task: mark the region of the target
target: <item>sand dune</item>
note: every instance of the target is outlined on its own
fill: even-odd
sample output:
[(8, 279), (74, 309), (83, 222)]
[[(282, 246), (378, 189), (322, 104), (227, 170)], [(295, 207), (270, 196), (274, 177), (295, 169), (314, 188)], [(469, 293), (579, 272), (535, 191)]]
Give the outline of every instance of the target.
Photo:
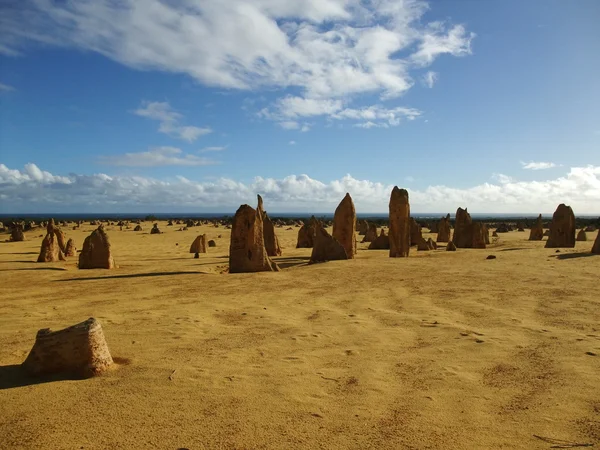
[[(552, 445), (532, 435), (600, 445), (600, 256), (589, 254), (596, 232), (572, 249), (544, 249), (545, 241), (528, 241), (529, 232), (507, 232), (485, 250), (415, 252), (414, 246), (409, 258), (389, 259), (387, 251), (365, 251), (369, 243), (360, 244), (356, 259), (307, 266), (311, 249), (295, 249), (297, 229), (276, 228), (284, 256), (273, 258), (283, 270), (278, 273), (226, 274), (230, 230), (205, 226), (181, 232), (160, 222), (161, 235), (151, 235), (149, 222), (141, 233), (108, 226), (117, 270), (77, 270), (77, 258), (55, 263), (36, 263), (43, 230), (26, 231), (26, 242), (0, 243), (0, 447), (48, 449), (297, 449), (545, 449)], [(100, 321), (117, 367), (101, 376), (85, 380), (44, 379), (40, 382), (20, 376), (18, 365), (26, 358), (39, 328), (62, 328), (94, 316)], [(196, 259), (188, 253), (191, 242), (203, 232), (218, 245)], [(65, 230), (79, 248), (94, 227), (84, 224), (79, 231)]]

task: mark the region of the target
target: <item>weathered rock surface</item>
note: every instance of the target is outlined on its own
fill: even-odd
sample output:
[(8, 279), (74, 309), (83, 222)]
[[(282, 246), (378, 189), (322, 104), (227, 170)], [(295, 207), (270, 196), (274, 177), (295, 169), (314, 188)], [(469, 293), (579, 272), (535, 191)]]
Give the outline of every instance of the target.
[(367, 231), (364, 235), (362, 242), (374, 242), (377, 238), (377, 225), (374, 223), (369, 223), (369, 227)]
[(531, 226), (529, 240), (532, 241), (538, 241), (543, 239), (544, 233), (543, 227), (542, 216), (540, 213), (534, 225)]
[(473, 222), (467, 209), (457, 208), (455, 227), (452, 241), (457, 248), (486, 248), (486, 242), (489, 242), (489, 236), (487, 226), (480, 222)]
[(437, 237), (436, 241), (442, 243), (449, 242), (451, 233), (450, 220), (450, 214), (447, 214), (447, 216), (441, 219), (437, 226)]
[(449, 241), (446, 247), (446, 251), (456, 251), (457, 249), (453, 241)]
[(197, 236), (191, 245), (189, 251), (189, 253), (205, 253), (207, 252), (206, 247), (207, 249), (207, 239), (206, 234), (202, 234)]
[(83, 322), (62, 330), (52, 332), (50, 329), (42, 329), (38, 331), (34, 345), (22, 366), (27, 373), (35, 376), (60, 373), (69, 374), (78, 377), (85, 378), (100, 374), (109, 368), (113, 363), (100, 323), (94, 317)]
[(23, 225), (19, 223), (13, 223), (11, 227), (11, 233), (10, 240), (11, 242), (15, 242), (24, 241), (25, 240), (24, 236)]
[(309, 263), (322, 262), (336, 260), (346, 260), (348, 257), (345, 248), (332, 236), (326, 231), (322, 224), (318, 223), (316, 228), (316, 232), (313, 249)]
[(317, 219), (313, 215), (308, 223), (304, 223), (298, 231), (297, 245), (296, 248), (312, 248), (314, 244), (314, 241), (316, 230), (318, 223)]
[(356, 238), (355, 234), (356, 214), (355, 208), (351, 197), (349, 193), (347, 193), (336, 209), (334, 215), (332, 235), (342, 246), (345, 250), (348, 259), (354, 259), (356, 252)]
[(233, 219), (229, 256), (229, 273), (261, 272), (262, 271), (279, 271), (277, 264), (270, 259), (265, 248), (263, 226), (263, 218), (264, 214), (262, 198), (258, 195), (258, 205), (256, 210), (248, 205), (243, 205), (239, 207)]
[(111, 246), (107, 235), (102, 224), (97, 229), (92, 232), (85, 240), (79, 256), (79, 269), (94, 269), (98, 268), (103, 269), (113, 269), (115, 266), (111, 251)]
[(359, 235), (366, 235), (367, 231), (368, 232), (370, 224), (365, 220), (360, 220), (359, 222), (358, 220)]
[(142, 229), (141, 224), (140, 226), (139, 224), (135, 226), (134, 231), (138, 232), (143, 231), (143, 227)]
[(560, 204), (553, 215), (552, 221), (550, 225), (550, 233), (546, 242), (545, 248), (555, 248), (560, 247), (571, 248), (575, 247), (575, 218), (571, 207), (564, 204)]
[(596, 254), (600, 254), (600, 232), (598, 232), (598, 233), (592, 248), (592, 253)]
[(76, 252), (77, 252), (73, 239), (68, 239), (65, 250), (65, 256), (69, 257), (76, 256)]
[(58, 244), (57, 236), (52, 232), (46, 234), (46, 235), (42, 241), (40, 252), (38, 257), (37, 262), (51, 262), (64, 261), (65, 257), (63, 253)]
[(396, 185), (392, 191), (389, 204), (389, 242), (390, 248), (389, 257), (408, 257), (410, 249), (410, 233), (411, 229), (410, 222), (410, 209), (408, 192), (404, 189), (399, 189)]
[(422, 228), (420, 224), (413, 218), (411, 216), (410, 221), (410, 244), (411, 246), (418, 245), (423, 239), (422, 232)]
[(275, 232), (275, 228), (273, 223), (265, 211), (263, 219), (263, 229), (265, 246), (268, 256), (281, 256), (282, 254), (281, 248), (277, 236)]
[(584, 229), (582, 229), (577, 233), (576, 240), (577, 241), (587, 241), (587, 235)]
[(150, 232), (150, 234), (161, 234), (161, 232), (159, 228), (158, 227), (158, 223), (155, 223), (153, 226), (153, 227)]
[(382, 228), (380, 232), (380, 235), (372, 242), (371, 243), (368, 248), (370, 250), (390, 250), (389, 237), (385, 234), (385, 230)]

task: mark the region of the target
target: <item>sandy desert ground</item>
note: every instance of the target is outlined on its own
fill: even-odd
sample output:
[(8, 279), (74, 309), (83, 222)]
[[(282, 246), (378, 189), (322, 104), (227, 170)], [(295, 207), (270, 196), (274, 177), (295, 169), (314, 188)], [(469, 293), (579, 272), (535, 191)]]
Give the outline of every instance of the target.
[[(26, 233), (26, 242), (0, 242), (0, 448), (13, 449), (460, 449), (546, 449), (554, 445), (533, 435), (600, 447), (600, 257), (589, 253), (597, 233), (588, 233), (589, 242), (577, 242), (576, 249), (544, 249), (544, 242), (527, 242), (529, 231), (501, 234), (499, 242), (484, 250), (412, 252), (410, 258), (390, 259), (387, 251), (360, 251), (355, 260), (306, 265), (311, 249), (295, 249), (297, 229), (277, 228), (284, 255), (275, 259), (283, 269), (280, 273), (222, 274), (228, 263), (229, 229), (204, 226), (181, 232), (161, 221), (162, 235), (149, 235), (151, 223), (145, 223), (143, 232), (107, 227), (118, 269), (112, 270), (77, 270), (75, 257), (64, 263), (36, 264), (43, 228)], [(39, 328), (59, 329), (93, 317), (99, 318), (117, 367), (101, 376), (84, 380), (24, 378), (19, 371)], [(187, 252), (192, 241), (201, 232), (218, 243), (197, 259)], [(80, 249), (84, 239), (95, 227), (84, 225), (77, 231), (63, 228)]]

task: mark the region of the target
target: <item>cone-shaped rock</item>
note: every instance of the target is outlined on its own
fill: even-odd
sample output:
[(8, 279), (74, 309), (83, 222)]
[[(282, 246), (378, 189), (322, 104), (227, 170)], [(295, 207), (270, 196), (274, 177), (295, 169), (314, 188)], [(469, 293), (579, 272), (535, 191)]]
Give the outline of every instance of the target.
[(422, 228), (420, 224), (413, 218), (411, 216), (410, 221), (410, 245), (412, 246), (416, 245), (418, 246), (421, 242), (423, 239), (422, 232)]
[(190, 247), (189, 253), (206, 253), (207, 243), (206, 233), (202, 235), (198, 235), (193, 242)]
[(368, 229), (363, 238), (362, 242), (374, 242), (377, 238), (377, 227), (375, 223), (369, 223), (368, 225)]
[(321, 223), (318, 223), (316, 227), (316, 231), (313, 249), (311, 254), (310, 263), (322, 262), (334, 260), (346, 260), (348, 257), (345, 248), (332, 236), (327, 232)]
[(420, 251), (427, 251), (431, 250), (431, 249), (428, 242), (424, 238), (420, 238), (422, 239), (417, 243), (417, 250)]
[(344, 247), (348, 259), (353, 259), (356, 253), (356, 239), (355, 234), (356, 214), (354, 205), (351, 197), (349, 193), (347, 193), (338, 206), (335, 211), (333, 225), (333, 237)]
[(389, 237), (385, 234), (385, 230), (382, 228), (379, 236), (372, 242), (371, 243), (368, 248), (370, 250), (389, 250), (390, 246), (389, 241)]
[(138, 224), (134, 229), (134, 231), (139, 232), (139, 231), (143, 231), (143, 227), (142, 229), (141, 225)]
[(446, 247), (446, 251), (456, 251), (457, 249), (453, 241), (449, 241)]
[(396, 185), (392, 191), (389, 204), (389, 242), (390, 248), (389, 257), (408, 257), (410, 248), (410, 209), (408, 192), (404, 189), (399, 189)]
[(262, 271), (279, 271), (279, 268), (275, 262), (271, 261), (267, 254), (264, 242), (263, 225), (263, 215), (262, 198), (258, 194), (258, 206), (256, 210), (248, 205), (243, 205), (239, 207), (233, 219), (229, 256), (229, 273), (261, 272)]
[(42, 329), (38, 331), (34, 345), (22, 366), (25, 371), (31, 375), (41, 375), (63, 373), (85, 378), (99, 374), (109, 368), (113, 363), (100, 323), (95, 318), (91, 318), (86, 321), (62, 330), (53, 332), (49, 329)]
[(360, 220), (362, 221), (358, 221), (359, 236), (360, 235), (365, 235), (368, 231), (370, 225), (367, 220)]
[(65, 256), (69, 257), (76, 256), (76, 248), (73, 239), (69, 239), (67, 242), (65, 250)]
[(472, 242), (470, 248), (474, 248), (485, 249), (486, 245), (487, 227), (480, 222), (474, 222), (471, 226)]
[(449, 242), (450, 240), (451, 229), (450, 228), (450, 213), (446, 217), (441, 219), (437, 227), (437, 237), (436, 242)]
[(14, 242), (25, 241), (24, 236), (23, 225), (18, 223), (14, 223), (11, 228), (11, 234), (10, 241)]
[(315, 233), (318, 223), (317, 219), (313, 215), (308, 223), (304, 223), (298, 231), (297, 245), (296, 248), (312, 248), (314, 244)]
[(158, 227), (158, 223), (155, 223), (152, 228), (150, 234), (161, 234), (161, 232), (159, 228)]
[(575, 247), (575, 218), (571, 207), (564, 204), (560, 204), (553, 215), (552, 221), (550, 225), (550, 233), (546, 242), (545, 248), (553, 248), (562, 247), (571, 248)]
[(273, 223), (266, 212), (264, 212), (263, 223), (263, 229), (265, 246), (268, 256), (281, 256), (282, 252), (279, 243), (279, 241), (275, 232), (275, 228)]
[(79, 269), (94, 269), (98, 268), (103, 269), (113, 269), (115, 265), (111, 252), (111, 246), (107, 235), (102, 224), (97, 229), (92, 232), (85, 240), (81, 251), (79, 255)]
[(577, 234), (576, 241), (587, 241), (587, 235), (584, 229), (581, 229)]
[(472, 231), (472, 220), (470, 215), (467, 210), (459, 207), (457, 210), (453, 238), (452, 236), (452, 241), (457, 248), (471, 248), (473, 240)]
[(542, 240), (544, 235), (542, 216), (540, 213), (534, 225), (531, 226), (529, 240), (531, 241), (535, 241)]
[(40, 252), (38, 257), (37, 262), (49, 262), (64, 261), (65, 257), (63, 253), (58, 244), (57, 236), (52, 232), (48, 232), (42, 241)]

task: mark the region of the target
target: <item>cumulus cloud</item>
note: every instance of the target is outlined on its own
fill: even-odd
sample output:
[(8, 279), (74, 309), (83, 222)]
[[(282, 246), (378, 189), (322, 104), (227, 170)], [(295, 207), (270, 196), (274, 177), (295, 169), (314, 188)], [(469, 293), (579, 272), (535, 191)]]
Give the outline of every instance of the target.
[(223, 151), (227, 149), (227, 146), (208, 146), (210, 147), (205, 147), (199, 150), (199, 153), (214, 152), (219, 152)]
[(424, 0), (384, 0), (370, 1), (348, 0), (296, 0), (292, 1), (250, 0), (163, 1), (159, 0), (85, 0), (62, 2), (51, 0), (32, 0), (28, 2), (17, 2), (5, 11), (1, 20), (0, 53), (16, 55), (32, 43), (77, 48), (96, 52), (132, 68), (187, 74), (206, 86), (245, 90), (292, 88), (297, 97), (284, 97), (275, 105), (285, 117), (269, 116), (276, 120), (330, 114), (340, 109), (339, 100), (349, 102), (358, 94), (376, 94), (382, 99), (398, 98), (415, 84), (411, 72), (430, 66), (441, 55), (463, 56), (471, 54), (471, 42), (475, 36), (463, 26), (446, 21), (427, 23), (423, 18), (430, 5)]
[(296, 141), (292, 140), (290, 142), (289, 140), (289, 145), (296, 145)]
[[(314, 179), (306, 175), (291, 175), (281, 179), (257, 177), (250, 184), (224, 178), (208, 182), (199, 182), (180, 177), (167, 180), (159, 180), (145, 177), (101, 174), (57, 176), (42, 170), (34, 164), (27, 164), (23, 170), (11, 169), (0, 163), (0, 208), (5, 212), (36, 212), (52, 203), (62, 210), (68, 207), (75, 209), (94, 205), (113, 212), (126, 212), (138, 207), (147, 211), (160, 209), (172, 211), (176, 208), (191, 210), (198, 208), (219, 208), (222, 212), (233, 211), (242, 203), (255, 204), (255, 193), (260, 193), (271, 211), (293, 211), (332, 212), (347, 191), (352, 195), (358, 212), (386, 212), (392, 185), (368, 180), (358, 180), (349, 175), (340, 179), (326, 182)], [(442, 213), (455, 211), (458, 206), (468, 207), (472, 213), (494, 212), (499, 213), (552, 213), (558, 204), (564, 202), (572, 206), (576, 214), (600, 214), (600, 166), (590, 166), (574, 167), (560, 177), (543, 181), (521, 181), (505, 176), (496, 176), (497, 181), (464, 188), (455, 188), (444, 185), (435, 185), (420, 189), (410, 189), (411, 209), (416, 212), (429, 212)]]
[(99, 162), (108, 165), (134, 167), (182, 166), (203, 166), (217, 163), (209, 159), (190, 154), (185, 154), (180, 148), (162, 146), (144, 152), (130, 153), (126, 153), (122, 155), (107, 156), (99, 158)]
[(528, 163), (524, 162), (521, 162), (522, 167), (523, 169), (534, 170), (543, 170), (553, 168), (558, 166), (555, 163), (551, 162), (534, 162), (532, 161)]
[(172, 109), (168, 102), (143, 102), (141, 107), (135, 110), (134, 114), (154, 120), (160, 121), (159, 132), (190, 142), (194, 141), (199, 137), (213, 132), (209, 127), (202, 128), (194, 126), (182, 126), (179, 123), (183, 116)]

